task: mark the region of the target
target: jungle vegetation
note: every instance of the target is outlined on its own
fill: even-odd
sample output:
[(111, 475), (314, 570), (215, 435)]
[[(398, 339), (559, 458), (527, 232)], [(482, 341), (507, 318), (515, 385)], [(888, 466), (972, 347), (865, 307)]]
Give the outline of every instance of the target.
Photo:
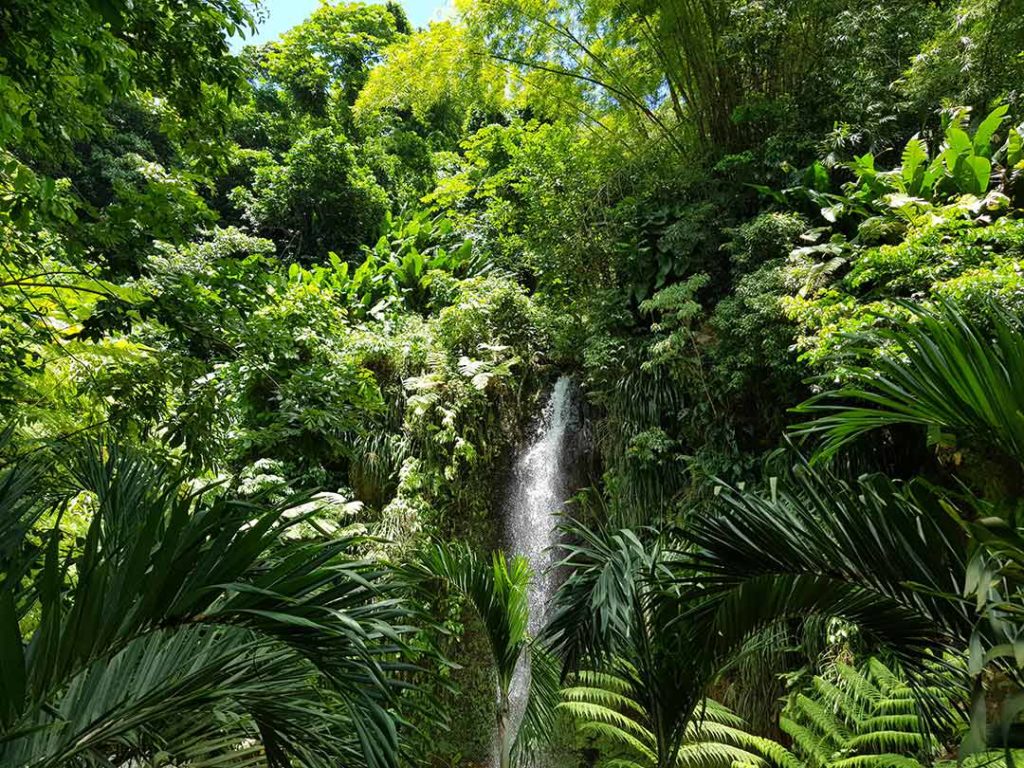
[[(399, 3), (327, 2), (273, 42), (245, 45), (264, 13), (256, 0), (6, 0), (0, 8), (0, 765), (16, 768), (397, 768), (405, 766), (587, 766), (603, 768), (911, 768), (1018, 764), (1024, 728), (1024, 2), (1015, 0), (460, 0), (452, 18), (415, 29)], [(503, 547), (500, 502), (506, 472), (555, 376), (568, 373), (583, 400), (592, 441), (563, 517), (558, 589), (544, 628), (530, 632), (528, 563)], [(510, 708), (517, 670), (532, 668), (521, 722)]]

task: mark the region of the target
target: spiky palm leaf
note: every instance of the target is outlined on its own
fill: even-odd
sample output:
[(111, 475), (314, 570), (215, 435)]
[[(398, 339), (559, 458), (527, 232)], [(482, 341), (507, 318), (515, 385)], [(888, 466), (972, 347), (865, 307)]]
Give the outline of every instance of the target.
[(868, 636), (890, 647), (905, 662), (917, 670), (938, 652), (962, 647), (973, 628), (973, 615), (960, 594), (965, 573), (966, 546), (961, 528), (950, 519), (945, 501), (923, 485), (903, 485), (882, 476), (864, 476), (853, 482), (801, 464), (760, 493), (723, 486), (717, 510), (689, 521), (686, 536), (695, 548), (681, 562), (678, 582), (691, 606), (685, 615), (688, 626), (717, 638), (715, 653), (727, 655), (755, 630), (783, 617), (841, 616), (857, 623)]
[[(947, 502), (924, 485), (904, 485), (880, 476), (866, 476), (850, 482), (802, 463), (760, 492), (723, 487), (716, 509), (688, 521), (686, 533), (691, 549), (673, 564), (679, 601), (686, 605), (675, 627), (680, 658), (700, 658), (699, 663), (687, 662), (693, 685), (705, 685), (752, 634), (782, 619), (799, 621), (812, 617), (841, 617), (857, 624), (866, 640), (885, 647), (906, 667), (913, 690), (930, 727), (960, 716), (938, 705), (932, 683), (935, 673), (934, 660), (962, 651), (976, 624), (972, 609), (960, 595), (965, 574), (966, 546), (962, 530), (948, 513)], [(968, 682), (963, 670), (953, 668), (943, 683), (967, 689)]]
[[(0, 580), (0, 763), (15, 766), (97, 765), (154, 759), (157, 753), (188, 763), (284, 766), (294, 759), (310, 766), (361, 764), (380, 768), (396, 764), (398, 745), (390, 692), (395, 684), (391, 672), (411, 612), (392, 594), (386, 574), (377, 566), (351, 557), (356, 538), (312, 542), (283, 535), (302, 520), (284, 508), (237, 501), (188, 488), (172, 469), (116, 447), (93, 445), (69, 457), (63, 490), (44, 496), (39, 482), (42, 472), (15, 467), (0, 476), (0, 540), (3, 544)], [(70, 498), (89, 497), (94, 508), (85, 538), (66, 547), (58, 522)], [(28, 529), (41, 510), (58, 524), (36, 531), (42, 543), (33, 542)]]
[(428, 584), (434, 579), (441, 578), (469, 600), (482, 620), (494, 659), (499, 688), (505, 691), (509, 689), (520, 657), (528, 642), (528, 623), (529, 615), (528, 590), (531, 574), (527, 560), (523, 557), (506, 558), (502, 553), (493, 552), (489, 564), (467, 546), (437, 543), (426, 549), (412, 567)]
[(953, 303), (946, 303), (930, 308), (908, 303), (902, 305), (910, 319), (897, 321), (894, 327), (877, 331), (875, 341), (884, 346), (880, 356), (874, 356), (870, 350), (860, 349), (863, 354), (872, 356), (869, 364), (851, 369), (850, 383), (841, 389), (827, 391), (796, 408), (798, 412), (813, 414), (816, 418), (795, 428), (800, 434), (825, 436), (820, 455), (829, 456), (867, 431), (906, 423), (928, 428), (933, 436), (942, 432), (951, 433), (976, 445), (994, 447), (1019, 465), (1024, 463), (1024, 339), (1020, 318), (996, 306), (991, 306), (987, 323), (969, 317)]
[(579, 669), (582, 665), (598, 663), (606, 658), (624, 654), (629, 643), (634, 616), (647, 591), (647, 581), (654, 577), (659, 567), (660, 553), (657, 546), (646, 544), (640, 537), (646, 533), (627, 529), (609, 530), (590, 527), (568, 518), (561, 527), (562, 557), (559, 567), (569, 574), (556, 593), (549, 621), (544, 631), (553, 649), (562, 660), (566, 670)]
[[(909, 317), (876, 334), (884, 352), (870, 366), (853, 369), (851, 384), (837, 391), (824, 393), (797, 409), (818, 417), (798, 427), (800, 433), (825, 436), (818, 456), (828, 456), (863, 433), (882, 427), (909, 423), (925, 428), (933, 441), (952, 437), (1003, 461), (1002, 473), (1019, 474), (1024, 458), (1024, 319), (992, 302), (981, 320), (962, 311), (955, 302), (946, 301), (932, 307), (903, 304)], [(1018, 680), (1024, 670), (1021, 653), (1015, 650), (1024, 625), (1024, 532), (1013, 504), (979, 506), (962, 516), (952, 504), (947, 505), (967, 534), (971, 553), (962, 588), (965, 595), (974, 599), (976, 613), (982, 621), (975, 632), (960, 637), (970, 648), (970, 668), (975, 677), (992, 661), (1006, 668), (1015, 667)], [(976, 685), (973, 725), (966, 746), (968, 752), (984, 750), (986, 728), (982, 686)], [(1003, 740), (1020, 725), (1014, 723), (1015, 713), (1004, 719)]]
[(565, 556), (560, 565), (570, 573), (557, 592), (545, 637), (562, 660), (565, 673), (584, 667), (603, 669), (611, 662), (627, 661), (635, 674), (631, 680), (635, 694), (644, 702), (649, 729), (654, 736), (656, 765), (670, 767), (701, 700), (704, 680), (694, 669), (703, 665), (705, 657), (684, 645), (688, 634), (678, 631), (680, 614), (684, 607), (669, 582), (668, 562), (674, 555), (663, 550), (652, 531), (590, 529), (578, 522), (567, 522), (563, 531)]
[(616, 662), (613, 671), (582, 671), (575, 675), (573, 684), (563, 690), (563, 701), (558, 707), (574, 718), (581, 733), (600, 738), (626, 754), (602, 761), (601, 765), (628, 765), (640, 768), (669, 765), (679, 768), (730, 768), (735, 765), (800, 768), (798, 761), (781, 745), (746, 732), (742, 719), (714, 700), (704, 700), (696, 714), (686, 726), (684, 739), (670, 758), (659, 762), (657, 737), (650, 728), (648, 714), (636, 688), (637, 671), (625, 662)]
[(903, 485), (874, 475), (851, 482), (802, 464), (760, 493), (725, 487), (713, 511), (692, 517), (686, 530), (687, 548), (672, 557), (628, 531), (594, 532), (574, 523), (566, 530), (571, 544), (562, 565), (573, 569), (557, 595), (550, 631), (552, 643), (570, 669), (582, 660), (602, 665), (611, 652), (632, 662), (651, 718), (650, 730), (658, 737), (658, 760), (675, 752), (697, 707), (700, 693), (753, 634), (784, 619), (842, 616), (858, 624), (867, 638), (887, 646), (915, 672), (915, 694), (928, 703), (927, 661), (965, 646), (976, 618), (961, 594), (965, 572), (966, 544), (962, 528), (950, 516), (948, 502), (918, 484)]

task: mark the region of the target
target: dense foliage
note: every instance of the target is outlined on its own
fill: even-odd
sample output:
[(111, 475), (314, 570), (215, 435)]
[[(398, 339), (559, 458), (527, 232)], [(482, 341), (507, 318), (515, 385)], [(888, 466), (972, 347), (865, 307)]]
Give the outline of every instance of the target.
[[(580, 0), (464, 0), (450, 19), (415, 30), (399, 3), (326, 3), (271, 43), (244, 45), (267, 9), (242, 0), (8, 0), (0, 13), (0, 759), (5, 766), (356, 766), (530, 764), (624, 766), (820, 767), (1012, 764), (1024, 727), (1024, 11), (1022, 0)], [(502, 497), (508, 472), (552, 379), (570, 373), (584, 400), (588, 437), (563, 526), (557, 592), (542, 630), (531, 633), (528, 562), (503, 551)]]

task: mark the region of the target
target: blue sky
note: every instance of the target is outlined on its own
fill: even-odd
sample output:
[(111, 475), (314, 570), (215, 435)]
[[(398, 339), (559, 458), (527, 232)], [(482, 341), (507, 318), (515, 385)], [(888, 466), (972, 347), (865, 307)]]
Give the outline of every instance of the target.
[[(277, 38), (281, 33), (305, 20), (320, 4), (320, 0), (263, 0), (263, 13), (266, 17), (255, 36), (250, 35), (243, 41), (236, 38), (232, 40), (232, 48), (238, 50), (244, 44), (265, 42)], [(410, 20), (414, 27), (426, 26), (429, 21), (445, 18), (451, 13), (452, 0), (400, 0)]]

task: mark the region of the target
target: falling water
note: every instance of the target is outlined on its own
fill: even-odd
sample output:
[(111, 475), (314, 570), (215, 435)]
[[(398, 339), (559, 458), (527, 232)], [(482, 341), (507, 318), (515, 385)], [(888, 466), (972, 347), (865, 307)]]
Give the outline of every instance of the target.
[[(570, 492), (568, 442), (574, 427), (573, 391), (570, 377), (562, 376), (556, 381), (538, 424), (534, 438), (517, 459), (506, 504), (506, 512), (508, 547), (511, 553), (526, 556), (534, 575), (529, 594), (529, 631), (535, 635), (543, 625), (554, 587), (550, 566), (554, 553), (550, 550), (556, 542), (557, 515)], [(529, 666), (522, 661), (516, 671), (510, 694), (510, 719), (513, 729), (518, 727), (525, 707), (529, 680)]]

